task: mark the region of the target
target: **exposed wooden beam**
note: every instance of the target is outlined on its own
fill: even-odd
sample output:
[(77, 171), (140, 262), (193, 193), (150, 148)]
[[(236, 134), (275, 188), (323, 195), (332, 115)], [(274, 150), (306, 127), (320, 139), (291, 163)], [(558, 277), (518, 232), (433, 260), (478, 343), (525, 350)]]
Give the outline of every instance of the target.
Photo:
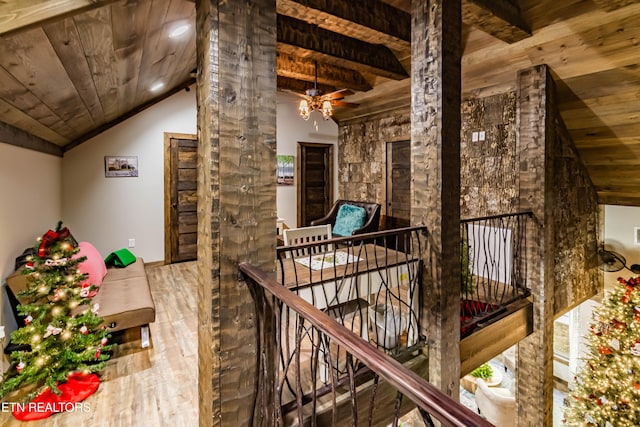
[(460, 342), (460, 358), (461, 362), (460, 375), (466, 375), (485, 361), (489, 360), (526, 337), (533, 332), (533, 305), (529, 299), (513, 302), (508, 306), (505, 312), (485, 326), (475, 331)]
[(65, 18), (89, 10), (107, 5), (118, 0), (34, 0), (30, 1), (20, 0), (5, 0), (0, 3), (0, 35), (5, 35), (26, 30)]
[(601, 204), (617, 205), (630, 206), (640, 206), (640, 192), (636, 191), (632, 192), (608, 191), (598, 191), (598, 202)]
[(326, 30), (299, 20), (278, 14), (277, 23), (277, 38), (279, 51), (296, 56), (318, 59), (347, 68), (353, 68), (360, 72), (366, 72), (396, 80), (400, 80), (408, 77), (407, 73), (390, 49), (385, 46), (372, 44)]
[(373, 44), (383, 44), (392, 49), (400, 50), (409, 48), (411, 36), (410, 14), (393, 7), (385, 3), (375, 0), (278, 0), (277, 5), (278, 13), (302, 20), (328, 30), (341, 33)]
[(531, 31), (522, 16), (517, 2), (510, 0), (462, 0), (462, 15), (464, 23), (478, 28), (483, 31), (492, 35), (499, 39), (509, 43), (513, 43), (522, 40), (531, 36)]
[[(308, 89), (312, 88), (314, 86), (307, 81), (281, 76), (277, 76), (277, 88), (283, 90), (288, 91), (292, 91), (298, 93), (304, 93)], [(324, 93), (329, 93), (334, 91), (338, 89), (337, 87), (318, 83), (317, 88)]]
[[(318, 83), (339, 88), (346, 88), (358, 91), (367, 91), (373, 88), (369, 83), (361, 74), (356, 71), (323, 63), (317, 63), (317, 71)], [(276, 62), (278, 76), (310, 82), (314, 82), (315, 78), (316, 62), (302, 58), (294, 58), (285, 54), (278, 54)]]
[(630, 5), (635, 4), (640, 2), (639, 0), (593, 0), (594, 3), (600, 8), (610, 12), (621, 8)]
[(64, 154), (62, 148), (52, 143), (35, 136), (4, 122), (0, 122), (0, 142), (53, 155), (60, 157)]

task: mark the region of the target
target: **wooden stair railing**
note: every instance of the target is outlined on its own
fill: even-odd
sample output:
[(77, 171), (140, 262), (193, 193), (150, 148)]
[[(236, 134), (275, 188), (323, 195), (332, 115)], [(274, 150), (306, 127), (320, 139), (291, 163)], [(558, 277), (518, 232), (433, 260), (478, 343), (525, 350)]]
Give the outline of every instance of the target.
[[(408, 397), (418, 408), (430, 423), (429, 413), (447, 426), (473, 427), (490, 427), (490, 423), (469, 409), (460, 404), (399, 362), (373, 346), (320, 310), (287, 289), (258, 268), (243, 262), (239, 267), (245, 276), (256, 305), (258, 340), (258, 383), (256, 393), (256, 408), (263, 407), (262, 411), (257, 410), (253, 425), (284, 425), (282, 416), (275, 371), (279, 367), (275, 347), (281, 343), (274, 343), (275, 330), (279, 327), (280, 312), (277, 308), (281, 304), (292, 309), (303, 319), (340, 346), (353, 358), (360, 360), (379, 377), (384, 379), (402, 395)], [(296, 398), (298, 406), (298, 423), (303, 424), (302, 396)], [(353, 394), (356, 388), (353, 382), (350, 386), (352, 407), (356, 405), (356, 399)], [(354, 374), (351, 369), (348, 377), (353, 378)], [(316, 425), (312, 416), (311, 425)], [(357, 418), (355, 407), (353, 418)], [(397, 416), (393, 424), (397, 426)], [(374, 423), (369, 418), (369, 426)], [(334, 414), (333, 424), (337, 419)], [(314, 400), (312, 408), (316, 409)]]

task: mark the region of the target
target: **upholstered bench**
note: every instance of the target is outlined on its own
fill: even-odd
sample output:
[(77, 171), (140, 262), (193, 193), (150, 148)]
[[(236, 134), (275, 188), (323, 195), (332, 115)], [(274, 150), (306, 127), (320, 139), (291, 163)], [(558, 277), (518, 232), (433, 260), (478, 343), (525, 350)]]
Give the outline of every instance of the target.
[[(142, 258), (137, 258), (135, 262), (123, 268), (107, 268), (97, 294), (93, 297), (92, 302), (99, 304), (98, 315), (103, 318), (103, 325), (114, 332), (137, 327), (141, 327), (141, 336), (142, 348), (149, 347), (149, 331), (148, 324), (155, 321), (155, 305), (153, 301)], [(22, 272), (23, 267), (7, 277), (6, 282), (8, 287), (11, 292), (10, 299), (17, 296), (19, 292), (26, 288), (28, 284), (27, 278)], [(22, 325), (15, 310), (19, 326)], [(15, 303), (20, 303), (19, 299), (15, 297)]]

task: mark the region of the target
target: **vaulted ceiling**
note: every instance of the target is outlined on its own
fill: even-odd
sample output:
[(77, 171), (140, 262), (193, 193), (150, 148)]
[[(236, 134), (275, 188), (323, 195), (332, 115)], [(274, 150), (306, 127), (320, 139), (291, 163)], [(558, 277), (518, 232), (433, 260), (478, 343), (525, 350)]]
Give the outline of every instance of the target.
[[(0, 2), (0, 141), (60, 154), (194, 82), (195, 58), (195, 3), (188, 0), (7, 0)], [(462, 81), (463, 96), (483, 96), (515, 89), (517, 71), (541, 63), (548, 64), (557, 83), (560, 111), (603, 203), (640, 205), (640, 28), (640, 0), (463, 0), (463, 34)], [(277, 0), (278, 89), (302, 92), (312, 86), (317, 62), (319, 87), (326, 92), (347, 87), (356, 93), (345, 100), (361, 104), (355, 108), (336, 108), (335, 119), (342, 122), (409, 106), (411, 98), (410, 75), (410, 0)], [(189, 24), (186, 32), (180, 34), (182, 24)]]

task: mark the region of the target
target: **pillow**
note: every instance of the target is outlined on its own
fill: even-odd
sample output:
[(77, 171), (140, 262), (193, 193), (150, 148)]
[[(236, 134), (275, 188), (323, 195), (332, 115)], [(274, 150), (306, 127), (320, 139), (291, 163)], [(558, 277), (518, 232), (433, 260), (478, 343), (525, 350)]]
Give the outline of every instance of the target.
[(122, 248), (109, 254), (104, 261), (105, 265), (123, 268), (135, 262), (137, 257), (126, 248)]
[(87, 257), (85, 261), (78, 264), (78, 269), (80, 272), (89, 275), (85, 283), (92, 284), (100, 287), (107, 272), (106, 266), (100, 253), (90, 242), (79, 242), (78, 246), (81, 250), (72, 257), (75, 259), (83, 256)]
[(353, 232), (364, 225), (366, 217), (366, 210), (361, 207), (348, 204), (342, 204), (338, 211), (332, 233), (334, 235), (345, 237), (347, 236), (351, 236)]

